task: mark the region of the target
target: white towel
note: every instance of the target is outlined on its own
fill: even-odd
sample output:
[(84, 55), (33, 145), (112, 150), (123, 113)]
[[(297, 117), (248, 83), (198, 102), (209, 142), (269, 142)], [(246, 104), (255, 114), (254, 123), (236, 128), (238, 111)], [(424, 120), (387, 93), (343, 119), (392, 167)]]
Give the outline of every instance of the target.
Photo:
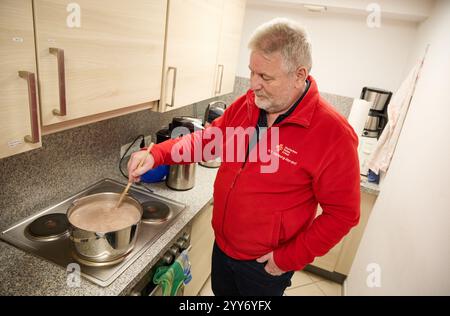
[(353, 128), (356, 134), (360, 137), (363, 132), (365, 124), (366, 123), (369, 111), (373, 103), (365, 100), (359, 99), (354, 99), (353, 102), (350, 114), (348, 118), (348, 122)]
[(388, 106), (388, 122), (379, 139), (376, 147), (367, 166), (374, 172), (379, 175), (381, 171), (385, 172), (387, 171), (393, 155), (402, 127), (413, 95), (415, 87), (423, 61), (422, 61), (415, 65), (401, 85), (397, 92), (393, 96)]

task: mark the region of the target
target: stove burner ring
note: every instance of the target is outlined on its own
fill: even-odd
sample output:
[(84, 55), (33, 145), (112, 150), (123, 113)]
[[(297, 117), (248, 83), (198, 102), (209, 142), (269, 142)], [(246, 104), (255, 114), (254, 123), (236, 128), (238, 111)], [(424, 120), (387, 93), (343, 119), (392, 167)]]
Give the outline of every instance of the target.
[(142, 222), (147, 223), (161, 223), (166, 221), (171, 218), (172, 214), (171, 210), (168, 205), (162, 202), (156, 201), (149, 201), (142, 204), (143, 209)]
[(27, 237), (32, 240), (43, 241), (52, 241), (69, 235), (69, 223), (66, 214), (58, 213), (52, 213), (54, 214), (49, 214), (39, 217), (33, 221), (26, 227), (25, 232)]

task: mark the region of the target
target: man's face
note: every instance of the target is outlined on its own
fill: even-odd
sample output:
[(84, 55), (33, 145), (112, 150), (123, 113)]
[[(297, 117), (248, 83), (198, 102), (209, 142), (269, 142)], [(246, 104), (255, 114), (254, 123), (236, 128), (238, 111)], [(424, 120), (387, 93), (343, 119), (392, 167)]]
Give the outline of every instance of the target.
[[(281, 53), (277, 52), (268, 55), (258, 51), (252, 51), (250, 58), (250, 63), (249, 67), (251, 72), (250, 80), (251, 88), (255, 93), (255, 102), (257, 106), (269, 113), (277, 113), (287, 109), (292, 105), (299, 96), (300, 91), (303, 86), (297, 72), (288, 73), (283, 64)], [(304, 76), (303, 85), (306, 78)]]

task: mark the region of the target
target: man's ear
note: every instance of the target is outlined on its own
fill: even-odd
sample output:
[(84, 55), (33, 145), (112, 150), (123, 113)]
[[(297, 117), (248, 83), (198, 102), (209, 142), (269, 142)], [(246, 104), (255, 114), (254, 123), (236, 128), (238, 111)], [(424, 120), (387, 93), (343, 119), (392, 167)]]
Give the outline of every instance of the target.
[(308, 75), (308, 70), (304, 67), (298, 67), (295, 72), (296, 78), (296, 85), (298, 85), (300, 87), (304, 85), (304, 81), (305, 82)]

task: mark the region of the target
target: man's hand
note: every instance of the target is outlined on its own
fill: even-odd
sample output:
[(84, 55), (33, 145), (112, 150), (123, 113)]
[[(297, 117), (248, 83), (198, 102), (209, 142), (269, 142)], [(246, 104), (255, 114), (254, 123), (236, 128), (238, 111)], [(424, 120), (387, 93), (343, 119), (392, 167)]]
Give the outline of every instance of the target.
[[(154, 158), (151, 154), (146, 151), (139, 151), (132, 154), (128, 162), (127, 169), (128, 167), (129, 182), (136, 182), (140, 181), (140, 176), (145, 173), (149, 170), (153, 168), (154, 164)], [(139, 166), (143, 160), (142, 166), (140, 168)]]
[(265, 268), (266, 272), (272, 275), (277, 276), (281, 275), (286, 272), (282, 270), (275, 264), (275, 262), (273, 258), (273, 252), (271, 252), (257, 259), (257, 262), (262, 263), (267, 261), (267, 263), (265, 266)]

